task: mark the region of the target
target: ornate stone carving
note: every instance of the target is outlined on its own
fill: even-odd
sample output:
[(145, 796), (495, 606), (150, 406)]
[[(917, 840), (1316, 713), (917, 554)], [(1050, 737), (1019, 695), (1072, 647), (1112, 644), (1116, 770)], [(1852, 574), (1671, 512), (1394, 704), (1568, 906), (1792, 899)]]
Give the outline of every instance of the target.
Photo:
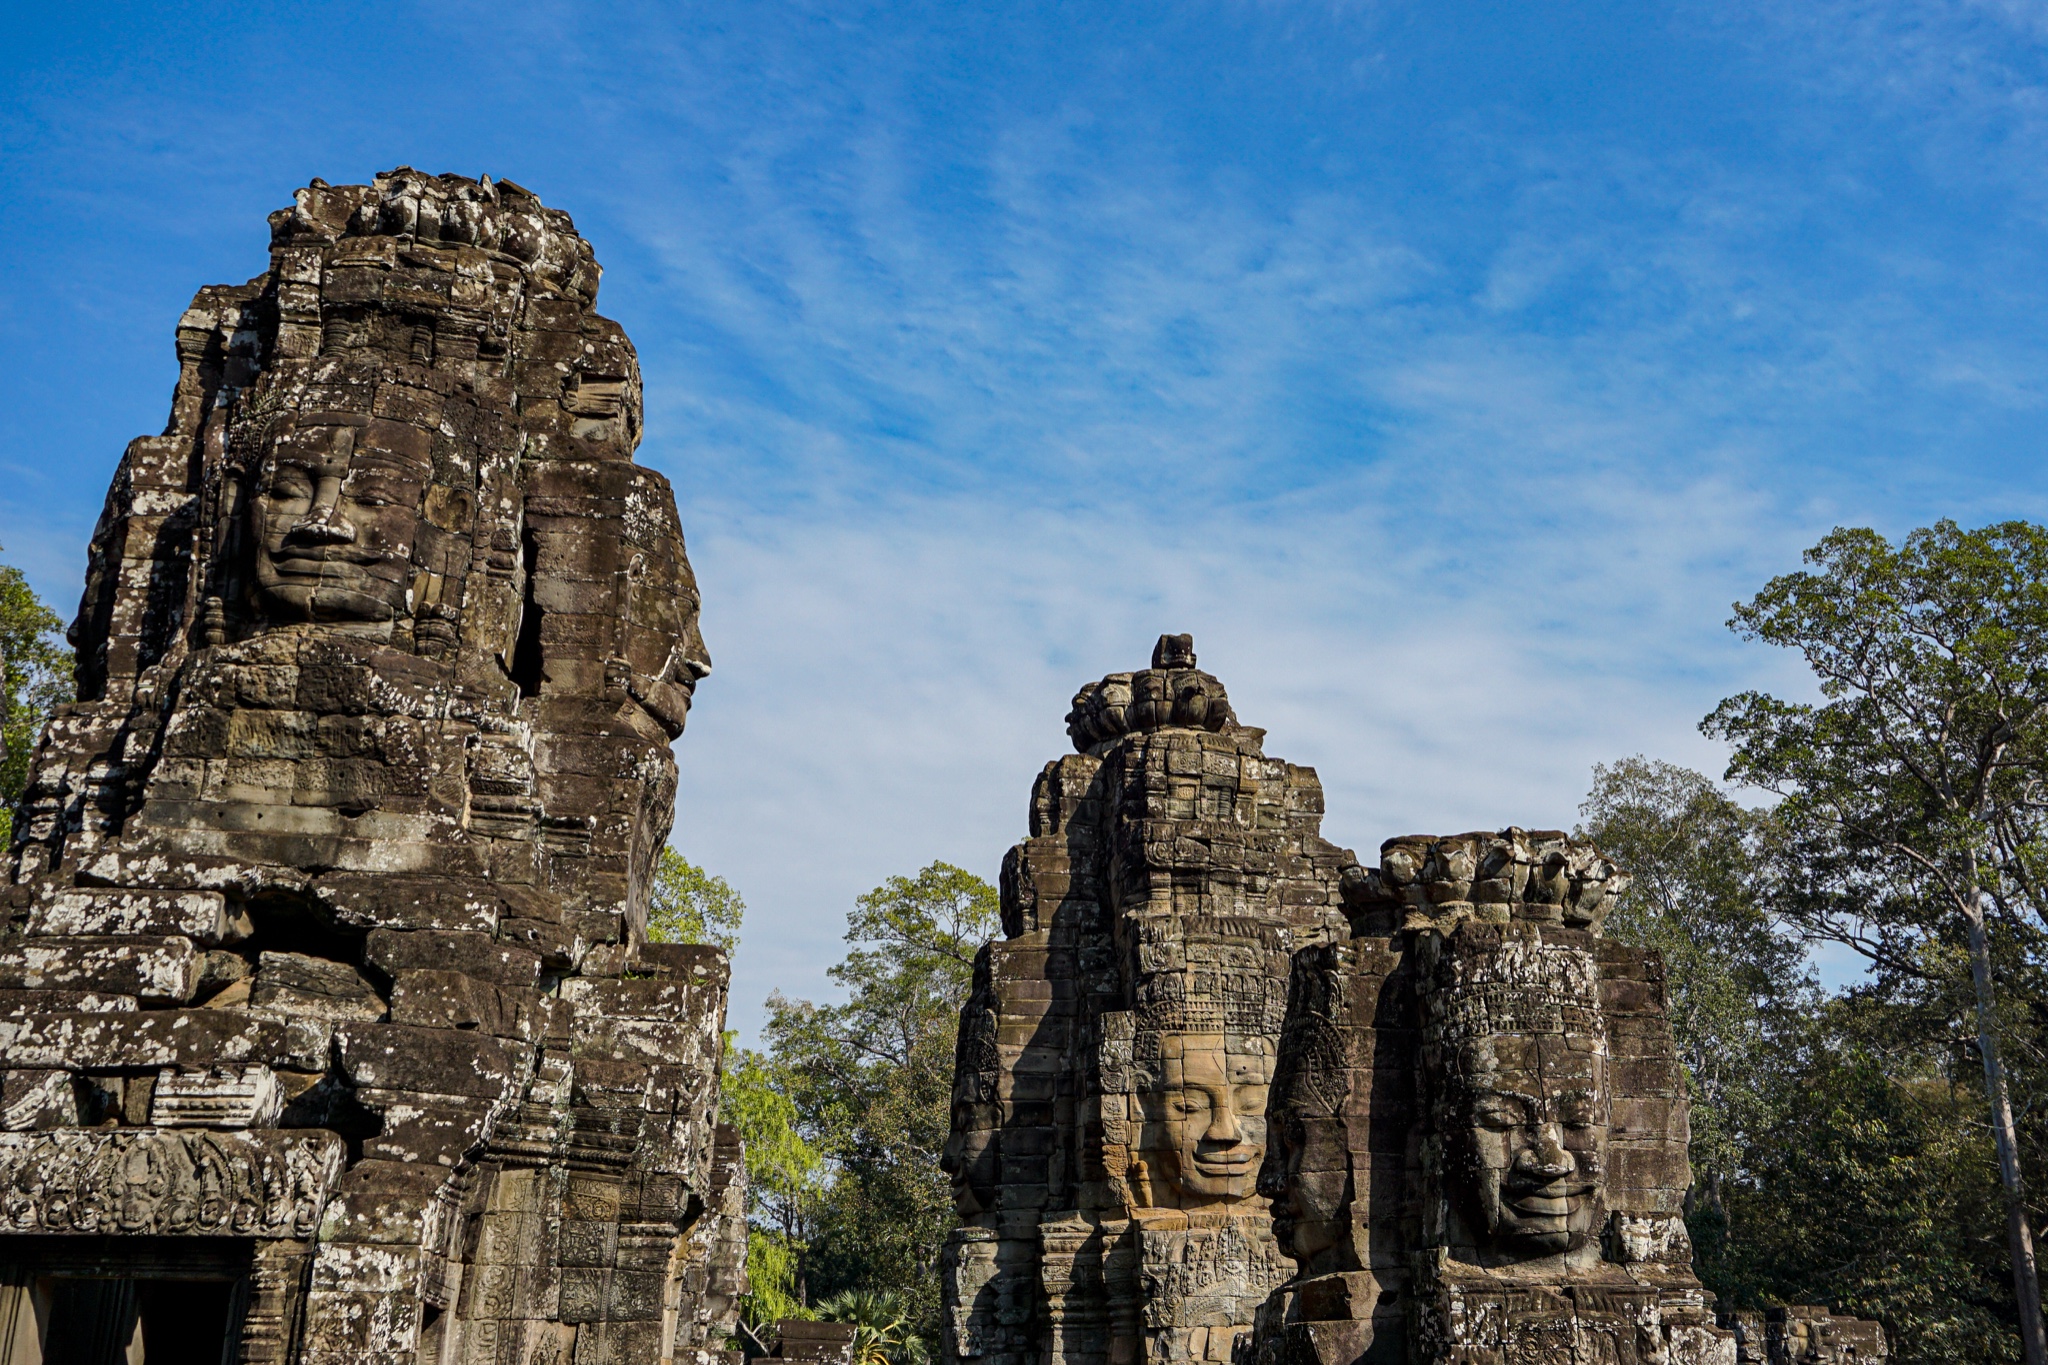
[(168, 1069), (158, 1074), (150, 1100), (150, 1123), (159, 1127), (259, 1128), (275, 1125), (283, 1106), (283, 1092), (276, 1072), (267, 1065), (258, 1064), (240, 1067), (214, 1068), (191, 1074)]
[(993, 1206), (999, 1170), (996, 1144), (1002, 1117), (1000, 1051), (997, 1044), (998, 1021), (993, 1009), (988, 954), (977, 958), (973, 988), (963, 1012), (957, 1037), (949, 1137), (940, 1162), (950, 1180), (955, 1206), (962, 1219), (971, 1219)]
[(345, 1150), (342, 1139), (328, 1132), (210, 1133), (150, 1129), (72, 1130), (0, 1134), (0, 1225), (10, 1231), (140, 1235), (226, 1235), (304, 1239), (312, 1236), (343, 1165)]
[(247, 285), (203, 289), (178, 325), (179, 380), (166, 433), (128, 447), (94, 538), (78, 620), (79, 701), (54, 718), (33, 760), (0, 927), (0, 1112), (8, 1129), (5, 1217), (15, 1229), (299, 1239), (258, 1269), (242, 1346), (250, 1358), (339, 1365), (413, 1365), (420, 1359), (654, 1359), (721, 1351), (743, 1281), (738, 1152), (715, 1138), (726, 965), (720, 951), (645, 944), (648, 885), (673, 814), (675, 739), (709, 663), (672, 490), (633, 458), (642, 420), (637, 359), (619, 327), (595, 312), (599, 269), (568, 217), (514, 184), (400, 170), (359, 186), (310, 185), (272, 219), (270, 269)]
[(1598, 966), (1591, 952), (1573, 943), (1546, 943), (1538, 926), (1517, 921), (1503, 926), (1467, 923), (1446, 937), (1424, 939), (1424, 955), (1437, 957), (1423, 997), (1423, 1065), (1429, 1089), (1427, 1118), (1439, 1146), (1441, 1179), (1461, 1226), (1453, 1236), (1488, 1260), (1525, 1260), (1592, 1249), (1605, 1222), (1605, 1186), (1611, 1105), (1606, 1035), (1601, 1015)]

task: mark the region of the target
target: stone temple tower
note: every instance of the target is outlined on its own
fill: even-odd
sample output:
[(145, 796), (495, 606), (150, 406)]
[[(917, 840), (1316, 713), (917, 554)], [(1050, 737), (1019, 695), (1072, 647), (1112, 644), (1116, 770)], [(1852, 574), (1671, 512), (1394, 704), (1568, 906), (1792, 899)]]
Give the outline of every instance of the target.
[(1047, 765), (1032, 791), (1029, 838), (1010, 852), (1002, 876), (1003, 938), (984, 949), (961, 1027), (948, 1166), (963, 1222), (944, 1253), (948, 1353), (997, 1365), (1134, 1365), (1140, 1361), (1226, 1361), (1266, 1295), (1292, 1273), (1255, 1184), (1265, 1150), (1265, 1104), (1284, 1012), (1289, 953), (1346, 935), (1342, 888), (1356, 860), (1319, 836), (1323, 794), (1314, 772), (1264, 755), (1263, 731), (1238, 724), (1221, 683), (1198, 669), (1189, 637), (1165, 636), (1146, 671), (1115, 674), (1081, 689), (1067, 721), (1076, 752)]
[(1298, 1269), (1263, 1308), (1239, 1365), (1725, 1365), (1766, 1359), (1776, 1365), (1881, 1365), (1887, 1351), (1881, 1326), (1804, 1307), (1721, 1324), (1696, 1274), (1682, 1207), (1690, 1186), (1688, 1086), (1674, 1047), (1662, 959), (1605, 936), (1604, 923), (1630, 878), (1596, 848), (1563, 832), (1516, 829), (1390, 840), (1350, 901), (1352, 936), (1297, 953), (1268, 1112), (1269, 1141), (1259, 1185), (1273, 1200), (1275, 1229)]
[(633, 460), (642, 414), (636, 354), (618, 326), (593, 311), (600, 270), (569, 218), (513, 184), (398, 170), (365, 187), (313, 184), (273, 217), (270, 269), (246, 285), (204, 288), (177, 326), (179, 377), (165, 434), (132, 442), (106, 498), (75, 626), (80, 692), (44, 735), (15, 829), (0, 952), (0, 1361), (200, 1359), (357, 1365), (696, 1361), (723, 1344), (743, 1272), (738, 1146), (716, 1126), (726, 963), (718, 950), (646, 944), (648, 880), (669, 828), (677, 773), (669, 748), (710, 665), (671, 488)]

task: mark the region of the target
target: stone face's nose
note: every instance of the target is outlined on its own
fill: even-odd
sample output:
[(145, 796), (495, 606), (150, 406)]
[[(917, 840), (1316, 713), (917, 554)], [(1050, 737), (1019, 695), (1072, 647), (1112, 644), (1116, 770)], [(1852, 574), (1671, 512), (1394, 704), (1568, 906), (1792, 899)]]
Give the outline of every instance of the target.
[(1238, 1122), (1232, 1097), (1226, 1092), (1212, 1097), (1210, 1113), (1210, 1122), (1204, 1134), (1205, 1140), (1221, 1145), (1234, 1145), (1241, 1139), (1242, 1131)]
[(1192, 642), (1192, 635), (1185, 634), (1161, 634), (1152, 653), (1151, 667), (1156, 669), (1175, 668), (1195, 668), (1196, 656)]
[(304, 520), (294, 525), (291, 534), (296, 541), (315, 544), (352, 544), (357, 538), (354, 527), (346, 519), (337, 517), (322, 517)]
[(1570, 1151), (1563, 1145), (1561, 1129), (1555, 1122), (1545, 1122), (1538, 1127), (1535, 1144), (1524, 1150), (1516, 1164), (1526, 1171), (1555, 1178), (1571, 1174), (1577, 1169), (1577, 1163)]
[(328, 475), (319, 478), (314, 503), (309, 515), (291, 528), (290, 537), (303, 543), (324, 544), (349, 544), (357, 539), (356, 529), (338, 509), (341, 480), (340, 476)]
[(684, 640), (678, 651), (680, 667), (692, 684), (710, 675), (713, 667), (708, 648), (704, 643), (699, 624), (693, 616), (686, 630)]

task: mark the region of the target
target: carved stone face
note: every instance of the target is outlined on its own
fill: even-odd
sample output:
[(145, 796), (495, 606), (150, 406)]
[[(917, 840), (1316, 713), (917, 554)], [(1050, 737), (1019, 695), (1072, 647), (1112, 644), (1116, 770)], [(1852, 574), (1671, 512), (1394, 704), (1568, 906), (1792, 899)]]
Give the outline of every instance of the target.
[(1258, 1191), (1272, 1201), (1275, 1236), (1294, 1258), (1304, 1262), (1338, 1243), (1344, 1235), (1348, 1215), (1349, 1157), (1340, 1123), (1330, 1116), (1304, 1114), (1296, 1107), (1274, 1114), (1269, 1125), (1270, 1151), (1261, 1171)]
[(1449, 1173), (1459, 1189), (1468, 1223), (1476, 1236), (1505, 1252), (1531, 1256), (1557, 1254), (1585, 1245), (1602, 1222), (1603, 1185), (1609, 1121), (1607, 1066), (1601, 1039), (1563, 1034), (1502, 1034), (1467, 1042), (1461, 1049), (1461, 1080), (1451, 1091), (1444, 1121)]
[(280, 621), (386, 622), (409, 615), (414, 549), (420, 536), (422, 513), (432, 477), (430, 433), (407, 423), (348, 414), (314, 413), (281, 419), (272, 432), (248, 501), (258, 591), (265, 616)]
[(996, 1135), (1000, 1122), (1000, 1104), (960, 1096), (957, 1086), (952, 1111), (952, 1129), (941, 1156), (941, 1167), (949, 1176), (956, 1209), (963, 1218), (974, 1218), (992, 1205), (999, 1176)]
[[(1281, 1059), (1269, 1099), (1269, 1150), (1259, 1177), (1258, 1192), (1272, 1202), (1275, 1235), (1297, 1260), (1305, 1262), (1344, 1239), (1350, 1212), (1350, 1155), (1345, 1128), (1339, 1118), (1349, 1086), (1346, 1039), (1328, 1019), (1310, 1009), (1292, 1023), (1281, 1044)], [(1319, 999), (1328, 1008), (1329, 966), (1316, 967), (1297, 960), (1293, 992), (1311, 1000)]]
[(1147, 1162), (1186, 1205), (1246, 1199), (1252, 1195), (1266, 1149), (1266, 1107), (1273, 1066), (1273, 1046), (1263, 1038), (1232, 1038), (1222, 1034), (1182, 1034), (1161, 1039), (1161, 1082), (1145, 1096)]

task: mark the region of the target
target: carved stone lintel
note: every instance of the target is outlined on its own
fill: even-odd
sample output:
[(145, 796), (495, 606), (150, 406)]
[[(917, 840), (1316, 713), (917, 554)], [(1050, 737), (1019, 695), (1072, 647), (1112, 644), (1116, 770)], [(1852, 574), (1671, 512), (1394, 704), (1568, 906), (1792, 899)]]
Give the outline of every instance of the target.
[(324, 1205), (342, 1168), (346, 1147), (339, 1135), (323, 1130), (212, 1133), (147, 1129), (69, 1130), (0, 1134), (0, 1229), (21, 1233), (215, 1235), (305, 1239), (315, 1234)]

